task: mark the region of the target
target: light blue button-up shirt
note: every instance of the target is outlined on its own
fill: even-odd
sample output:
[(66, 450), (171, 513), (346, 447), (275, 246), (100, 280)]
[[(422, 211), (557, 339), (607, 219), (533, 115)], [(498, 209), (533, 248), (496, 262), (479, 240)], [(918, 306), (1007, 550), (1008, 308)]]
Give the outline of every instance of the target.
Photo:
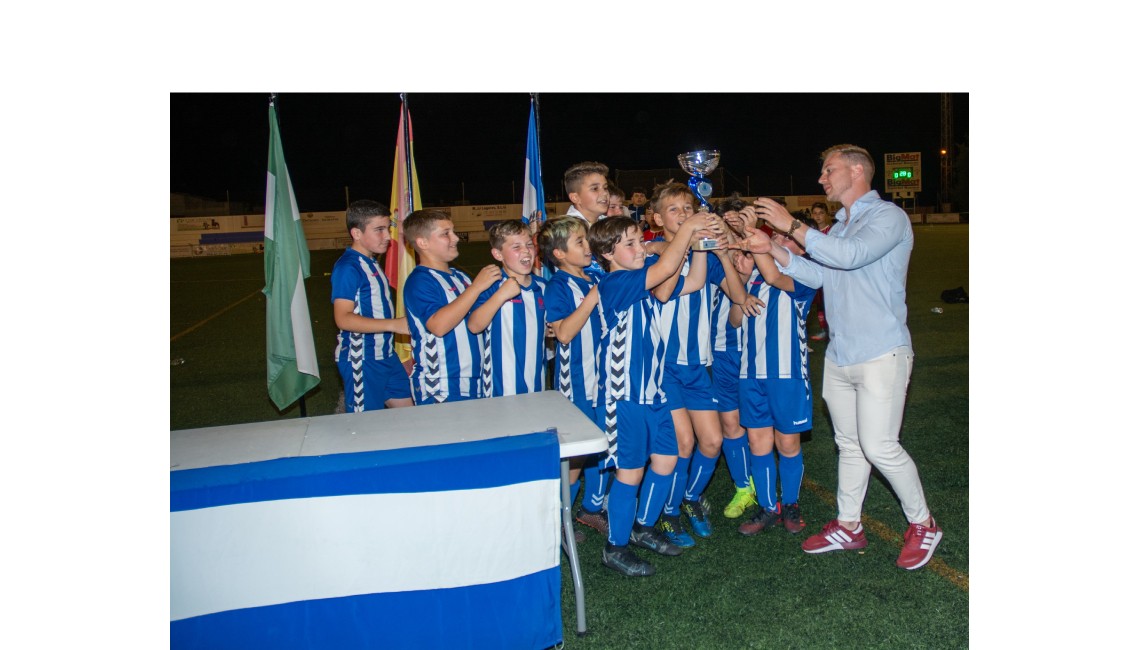
[(781, 271), (802, 281), (822, 275), (830, 340), (826, 353), (828, 359), (840, 366), (847, 366), (871, 360), (901, 346), (911, 347), (911, 337), (906, 324), (907, 310), (905, 299), (906, 275), (914, 241), (909, 215), (895, 204), (881, 199), (877, 191), (871, 190), (856, 201), (849, 212), (845, 207), (836, 214), (836, 222), (827, 235), (809, 228), (805, 236), (805, 248), (812, 260), (792, 256), (786, 268), (780, 266)]

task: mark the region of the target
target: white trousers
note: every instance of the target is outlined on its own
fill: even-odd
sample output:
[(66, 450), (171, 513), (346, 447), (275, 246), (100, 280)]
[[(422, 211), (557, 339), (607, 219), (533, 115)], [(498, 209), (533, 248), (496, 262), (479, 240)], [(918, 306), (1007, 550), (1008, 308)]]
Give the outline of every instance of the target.
[(822, 395), (828, 406), (839, 451), (837, 504), (839, 521), (860, 521), (863, 503), (869, 483), (872, 466), (880, 471), (900, 500), (905, 515), (909, 523), (922, 523), (930, 516), (915, 463), (899, 443), (899, 438), (907, 389), (913, 365), (913, 351), (905, 345), (864, 363), (841, 367), (825, 359)]

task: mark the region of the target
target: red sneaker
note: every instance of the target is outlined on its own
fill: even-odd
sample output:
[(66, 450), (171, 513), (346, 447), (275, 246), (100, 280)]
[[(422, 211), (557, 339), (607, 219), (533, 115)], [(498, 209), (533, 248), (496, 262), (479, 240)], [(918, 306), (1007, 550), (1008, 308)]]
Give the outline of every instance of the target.
[(807, 538), (802, 545), (802, 549), (808, 553), (815, 554), (838, 550), (853, 550), (867, 547), (867, 542), (861, 522), (854, 531), (850, 531), (840, 526), (837, 520), (832, 520), (826, 524), (821, 532)]
[(920, 524), (910, 524), (904, 536), (904, 542), (902, 550), (896, 562), (896, 566), (909, 570), (914, 570), (920, 568), (929, 562), (942, 537), (942, 530), (931, 517), (931, 526), (927, 527)]

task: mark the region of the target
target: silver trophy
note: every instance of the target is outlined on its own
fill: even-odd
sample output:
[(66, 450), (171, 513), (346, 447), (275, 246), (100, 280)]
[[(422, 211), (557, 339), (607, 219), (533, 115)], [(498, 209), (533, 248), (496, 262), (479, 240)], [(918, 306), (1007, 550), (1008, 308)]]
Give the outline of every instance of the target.
[(703, 209), (712, 211), (712, 207), (706, 198), (712, 194), (712, 187), (705, 175), (715, 170), (719, 162), (720, 154), (719, 150), (699, 150), (678, 155), (678, 160), (682, 169), (690, 175), (688, 185), (691, 191), (697, 199)]

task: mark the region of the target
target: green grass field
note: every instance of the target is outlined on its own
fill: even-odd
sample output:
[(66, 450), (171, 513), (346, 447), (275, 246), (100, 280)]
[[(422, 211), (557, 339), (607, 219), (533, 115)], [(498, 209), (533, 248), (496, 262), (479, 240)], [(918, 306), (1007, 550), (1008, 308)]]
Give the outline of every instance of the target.
[[(864, 551), (808, 556), (799, 549), (800, 541), (835, 516), (836, 453), (825, 405), (819, 396), (824, 344), (813, 341), (812, 370), (817, 396), (814, 430), (804, 436), (805, 482), (800, 501), (808, 528), (794, 537), (779, 529), (745, 539), (734, 530), (742, 520), (726, 520), (720, 512), (733, 490), (723, 460), (706, 493), (714, 505), (714, 535), (676, 558), (649, 557), (659, 572), (650, 579), (626, 579), (599, 565), (603, 539), (591, 530), (580, 548), (587, 600), (588, 636), (576, 637), (573, 592), (567, 563), (563, 562), (563, 620), (567, 648), (967, 648), (969, 617), (969, 306), (942, 304), (939, 295), (945, 289), (968, 285), (968, 225), (915, 226), (916, 243), (908, 280), (909, 323), (916, 355), (902, 434), (903, 443), (918, 465), (929, 506), (945, 533), (933, 562), (919, 571), (907, 572), (894, 567), (906, 523), (895, 497), (877, 474), (870, 486), (863, 514), (870, 544)], [(279, 413), (266, 391), (265, 336), (262, 257), (253, 255), (171, 260), (171, 430), (299, 417), (297, 405)], [(323, 383), (305, 398), (310, 416), (334, 413), (341, 384), (332, 358), (336, 330), (331, 318), (329, 272), (340, 251), (314, 251), (307, 288)], [(457, 265), (472, 273), (491, 260), (486, 243), (462, 245)]]

